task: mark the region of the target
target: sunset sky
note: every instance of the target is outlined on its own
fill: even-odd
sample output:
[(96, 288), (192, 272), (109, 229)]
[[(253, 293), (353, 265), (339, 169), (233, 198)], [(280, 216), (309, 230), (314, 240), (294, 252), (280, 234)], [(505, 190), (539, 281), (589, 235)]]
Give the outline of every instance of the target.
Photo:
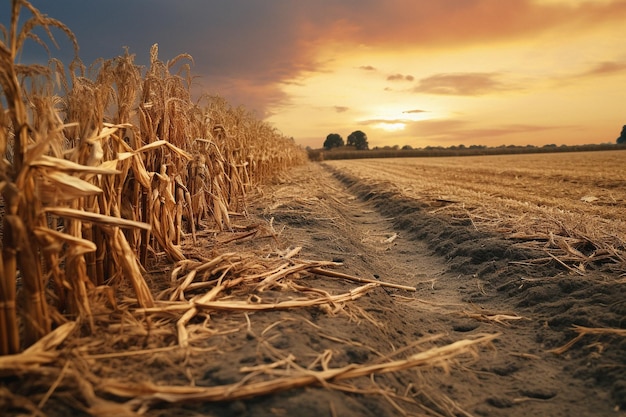
[[(158, 42), (160, 58), (165, 61), (185, 52), (194, 57), (193, 73), (198, 77), (193, 91), (222, 95), (233, 105), (243, 105), (304, 146), (321, 147), (328, 133), (339, 133), (345, 139), (354, 129), (366, 132), (371, 147), (390, 145), (432, 146), (580, 144), (614, 142), (626, 121), (626, 1), (620, 0), (262, 0), (40, 0), (31, 2), (42, 12), (65, 23), (77, 35), (82, 60), (88, 64), (99, 58), (112, 58), (122, 54), (126, 45), (138, 64), (147, 65), (150, 46)], [(32, 42), (22, 56), (22, 62), (47, 61), (46, 53)], [(61, 41), (61, 50), (52, 49), (52, 55), (69, 63), (71, 48)], [(4, 0), (0, 10), (0, 22), (6, 23), (10, 1)]]

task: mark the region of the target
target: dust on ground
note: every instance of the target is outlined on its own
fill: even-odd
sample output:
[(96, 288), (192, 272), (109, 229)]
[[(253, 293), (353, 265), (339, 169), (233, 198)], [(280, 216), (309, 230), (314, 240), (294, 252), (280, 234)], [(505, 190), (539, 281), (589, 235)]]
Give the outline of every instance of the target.
[[(231, 240), (209, 230), (200, 231), (198, 245), (184, 245), (186, 256), (207, 259), (225, 252), (287, 253), (300, 246), (299, 258), (337, 262), (335, 270), (352, 276), (415, 287), (416, 292), (381, 286), (335, 309), (316, 307), (251, 313), (215, 312), (201, 319), (210, 320), (212, 334), (192, 349), (176, 349), (174, 329), (156, 327), (142, 336), (116, 337), (108, 348), (113, 353), (143, 343), (152, 347), (150, 356), (104, 355), (85, 364), (85, 371), (113, 380), (151, 381), (156, 384), (206, 386), (237, 384), (246, 374), (241, 370), (279, 363), (288, 364), (275, 370), (278, 376), (297, 366), (305, 370), (380, 363), (483, 334), (498, 334), (494, 342), (443, 366), (403, 370), (344, 381), (324, 382), (249, 399), (222, 402), (156, 403), (136, 412), (148, 416), (321, 416), (393, 416), (397, 415), (468, 416), (603, 416), (622, 415), (626, 405), (626, 337), (588, 334), (559, 355), (549, 351), (566, 345), (578, 335), (572, 326), (624, 328), (626, 313), (625, 285), (617, 283), (620, 277), (602, 270), (590, 271), (583, 277), (571, 275), (556, 264), (531, 265), (523, 261), (540, 256), (499, 237), (475, 230), (469, 221), (430, 215), (419, 203), (320, 165), (311, 163), (293, 170), (250, 200), (248, 218), (234, 219), (234, 223), (272, 231), (256, 238)], [(3, 380), (3, 392), (11, 392), (0, 405), (11, 415), (38, 415), (27, 404), (43, 404), (41, 415), (94, 414), (82, 405), (71, 384), (61, 384), (53, 391), (42, 381), (18, 376)], [(298, 279), (326, 294), (346, 293), (355, 287), (354, 282), (306, 273)], [(155, 291), (165, 289), (171, 268), (165, 262), (154, 265), (151, 281)], [(270, 289), (254, 296), (274, 302), (298, 297), (288, 289)], [(151, 338), (159, 339), (163, 352), (156, 354)], [(105, 399), (122, 403), (128, 400), (109, 395)]]

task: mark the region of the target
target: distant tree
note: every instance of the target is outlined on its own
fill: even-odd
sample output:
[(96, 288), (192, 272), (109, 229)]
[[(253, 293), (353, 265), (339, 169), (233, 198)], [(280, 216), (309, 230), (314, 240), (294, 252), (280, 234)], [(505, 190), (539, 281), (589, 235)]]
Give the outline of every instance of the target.
[(620, 136), (616, 139), (617, 144), (626, 144), (626, 125), (624, 125), (621, 132)]
[(325, 149), (329, 150), (336, 147), (340, 147), (344, 146), (344, 142), (343, 138), (338, 134), (336, 133), (332, 133), (327, 136), (323, 146)]
[(354, 146), (358, 150), (368, 150), (369, 148), (367, 139), (367, 135), (363, 132), (359, 130), (353, 132), (348, 136), (347, 143), (348, 146)]
[(411, 150), (414, 148), (410, 145), (405, 145), (400, 149), (405, 150)]

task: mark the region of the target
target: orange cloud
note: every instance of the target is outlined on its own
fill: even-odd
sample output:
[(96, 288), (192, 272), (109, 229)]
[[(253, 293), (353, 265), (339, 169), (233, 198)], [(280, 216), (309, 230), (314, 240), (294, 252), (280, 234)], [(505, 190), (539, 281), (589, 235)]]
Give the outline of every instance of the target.
[(498, 80), (499, 75), (495, 73), (454, 73), (450, 74), (438, 74), (419, 80), (419, 84), (412, 91), (418, 93), (446, 95), (477, 96), (505, 90), (509, 88)]
[(492, 43), (529, 36), (535, 37), (545, 32), (561, 29), (578, 34), (609, 23), (618, 23), (626, 19), (626, 2), (621, 1), (607, 2), (586, 2), (572, 5), (567, 2), (543, 4), (533, 0), (504, 1), (500, 0), (441, 0), (435, 1), (390, 0), (383, 2), (371, 2), (354, 7), (350, 4), (341, 3), (329, 5), (324, 10), (331, 21), (322, 26), (314, 34), (309, 32), (306, 36), (316, 36), (321, 41), (374, 46), (391, 45), (395, 47), (428, 48), (444, 46), (461, 46), (486, 42)]
[(383, 124), (402, 124), (411, 123), (412, 121), (408, 119), (367, 119), (369, 120), (364, 120), (357, 122), (358, 125), (365, 126)]
[(608, 76), (616, 76), (626, 74), (626, 61), (603, 61), (590, 66), (588, 69), (567, 75), (561, 75), (555, 74), (547, 78), (557, 85), (570, 85), (586, 79), (594, 80), (598, 78), (601, 79)]
[(412, 75), (394, 74), (387, 77), (388, 82), (389, 81), (414, 81), (414, 77)]
[(407, 126), (407, 132), (416, 137), (432, 140), (443, 143), (459, 143), (474, 144), (478, 145), (483, 144), (492, 144), (494, 140), (510, 135), (524, 133), (535, 133), (550, 130), (561, 129), (565, 126), (536, 125), (530, 124), (508, 124), (491, 126), (487, 128), (475, 126), (473, 123), (467, 120), (451, 119), (439, 119), (414, 122)]
[(626, 61), (606, 61), (597, 64), (592, 68), (580, 75), (583, 76), (590, 76), (607, 75), (611, 75), (619, 73), (626, 72)]

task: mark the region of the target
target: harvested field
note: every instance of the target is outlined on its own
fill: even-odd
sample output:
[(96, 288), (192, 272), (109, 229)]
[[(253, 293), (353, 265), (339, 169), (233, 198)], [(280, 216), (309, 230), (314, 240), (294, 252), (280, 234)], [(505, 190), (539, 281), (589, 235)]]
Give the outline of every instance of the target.
[[(604, 390), (617, 409), (624, 409), (626, 371), (625, 362), (626, 228), (623, 215), (626, 202), (626, 175), (621, 168), (626, 157), (626, 151), (607, 152), (450, 158), (332, 161), (323, 164), (360, 198), (373, 204), (377, 211), (392, 221), (398, 236), (426, 243), (429, 249), (444, 259), (449, 270), (459, 272), (455, 286), (472, 307), (463, 314), (478, 320), (497, 322), (507, 326), (503, 338), (511, 337), (515, 345), (529, 349), (516, 352), (504, 350), (508, 355), (545, 360), (548, 352), (559, 355), (565, 373), (557, 378), (572, 383), (572, 379), (582, 378), (590, 392), (581, 395), (589, 398), (596, 389)], [(567, 405), (556, 400), (558, 383), (545, 381), (542, 387), (555, 393), (554, 404), (536, 415), (605, 415), (584, 407), (567, 412), (562, 411)], [(535, 377), (522, 375), (517, 371), (525, 366), (510, 357), (506, 366), (513, 369), (514, 379), (537, 382)], [(492, 406), (508, 409), (503, 415), (518, 415), (508, 407), (518, 404), (510, 399), (489, 401)], [(507, 311), (515, 314), (485, 314), (483, 310)], [(550, 373), (548, 365), (538, 373)], [(602, 335), (600, 340), (592, 336), (596, 331)], [(484, 415), (499, 415), (492, 410)]]
[(340, 170), (343, 178), (361, 182), (417, 202), (428, 214), (448, 216), (461, 223), (469, 222), (476, 231), (494, 232), (523, 246), (545, 250), (547, 256), (532, 262), (557, 261), (577, 274), (584, 274), (588, 265), (601, 263), (619, 273), (625, 273), (623, 251), (626, 240), (626, 222), (623, 217), (626, 206), (626, 173), (623, 169), (626, 151), (593, 152), (438, 158), (353, 160), (325, 163), (330, 167)]

